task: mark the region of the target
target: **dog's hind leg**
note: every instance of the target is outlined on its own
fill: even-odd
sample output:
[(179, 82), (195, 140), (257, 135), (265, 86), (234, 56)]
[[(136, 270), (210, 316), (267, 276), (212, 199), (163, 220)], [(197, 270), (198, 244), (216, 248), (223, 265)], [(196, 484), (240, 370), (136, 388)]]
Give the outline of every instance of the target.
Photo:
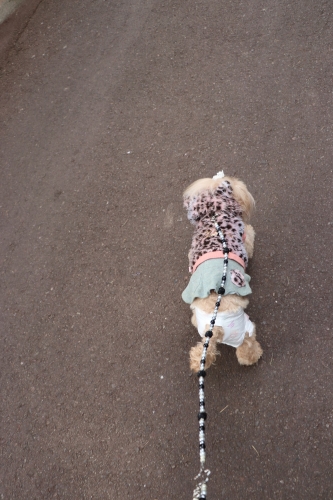
[(236, 350), (236, 354), (239, 364), (249, 366), (255, 364), (259, 360), (263, 353), (263, 351), (260, 345), (256, 339), (255, 330), (251, 337), (246, 332), (245, 338), (243, 342)]
[[(206, 355), (205, 369), (208, 369), (215, 361), (218, 354), (217, 346), (217, 342), (221, 342), (223, 335), (223, 329), (220, 327), (214, 327), (213, 331), (213, 335), (210, 340)], [(200, 370), (200, 364), (202, 356), (203, 350), (203, 345), (206, 339), (207, 338), (203, 338), (201, 342), (197, 343), (197, 345), (191, 348), (190, 353), (190, 367), (192, 371), (197, 372)], [(209, 329), (209, 325), (206, 325), (206, 331), (210, 330)]]

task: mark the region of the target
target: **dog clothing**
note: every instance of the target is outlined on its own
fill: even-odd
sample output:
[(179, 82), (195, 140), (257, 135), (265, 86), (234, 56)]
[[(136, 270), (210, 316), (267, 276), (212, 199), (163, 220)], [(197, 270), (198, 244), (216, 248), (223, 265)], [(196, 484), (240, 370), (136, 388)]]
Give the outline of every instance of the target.
[[(192, 275), (186, 288), (182, 294), (182, 298), (186, 303), (191, 304), (195, 298), (204, 298), (208, 297), (212, 290), (218, 291), (218, 290), (221, 285), (221, 280), (223, 269), (224, 260), (221, 258), (212, 258), (200, 264)], [(227, 274), (225, 286), (225, 295), (230, 294), (236, 294), (241, 296), (245, 296), (252, 293), (249, 283), (251, 279), (249, 275), (244, 272), (244, 268), (237, 262), (229, 258), (228, 263)]]
[(248, 258), (243, 239), (244, 235), (244, 224), (242, 218), (242, 210), (240, 205), (233, 197), (233, 191), (229, 181), (221, 181), (221, 183), (214, 191), (206, 190), (193, 197), (187, 196), (184, 197), (184, 205), (187, 211), (188, 218), (195, 227), (189, 256), (190, 262), (190, 271), (193, 272), (196, 262), (203, 256), (208, 253), (222, 250), (221, 242), (214, 225), (212, 218), (214, 216), (225, 237), (229, 250), (243, 263), (245, 269), (248, 262)]
[[(222, 326), (224, 334), (222, 343), (237, 348), (243, 343), (246, 332), (251, 337), (254, 331), (254, 324), (250, 321), (249, 317), (241, 307), (235, 312), (225, 312), (217, 313), (215, 324), (215, 326)], [(195, 313), (198, 326), (198, 331), (202, 338), (209, 327), (209, 326), (211, 319), (211, 314), (206, 313), (197, 307), (192, 307)]]
[[(189, 255), (191, 278), (182, 295), (183, 300), (191, 305), (195, 298), (207, 298), (213, 289), (217, 293), (221, 283), (224, 262), (222, 245), (212, 219), (214, 217), (222, 231), (229, 249), (227, 273), (225, 285), (225, 295), (234, 294), (245, 296), (252, 293), (249, 283), (251, 278), (245, 271), (248, 261), (248, 256), (244, 244), (245, 232), (241, 206), (233, 197), (233, 191), (229, 181), (221, 181), (221, 183), (214, 191), (206, 190), (193, 197), (188, 196), (184, 197), (184, 205), (187, 210), (188, 218), (195, 228)], [(222, 343), (238, 348), (243, 342), (247, 332), (252, 337), (254, 330), (254, 325), (241, 307), (235, 312), (218, 312), (214, 325), (222, 327), (224, 332)], [(190, 307), (195, 311), (199, 334), (203, 337), (213, 315), (209, 314), (194, 306)]]
[(221, 180), (220, 184), (214, 191), (206, 190), (193, 197), (184, 196), (184, 205), (187, 210), (188, 218), (195, 227), (192, 243), (189, 255), (190, 265), (190, 270), (193, 274), (187, 287), (183, 292), (182, 297), (185, 302), (191, 304), (195, 298), (206, 298), (214, 289), (217, 293), (220, 286), (223, 269), (223, 258), (222, 245), (211, 217), (214, 216), (225, 237), (229, 250), (227, 276), (225, 287), (225, 294), (236, 294), (242, 296), (252, 293), (249, 283), (251, 277), (244, 272), (248, 262), (248, 256), (244, 244), (244, 224), (242, 218), (242, 210), (240, 205), (233, 197), (233, 192), (230, 182)]

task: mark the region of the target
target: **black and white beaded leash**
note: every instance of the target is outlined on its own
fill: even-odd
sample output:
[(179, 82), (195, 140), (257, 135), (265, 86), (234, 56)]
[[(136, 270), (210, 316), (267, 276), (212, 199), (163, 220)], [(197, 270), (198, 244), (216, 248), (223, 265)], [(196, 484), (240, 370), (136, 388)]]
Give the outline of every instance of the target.
[(227, 242), (216, 220), (214, 215), (211, 220), (212, 220), (222, 243), (224, 256), (223, 273), (220, 287), (218, 290), (218, 296), (210, 323), (210, 329), (205, 334), (206, 339), (204, 344), (200, 365), (200, 369), (197, 375), (199, 379), (199, 412), (198, 416), (199, 424), (199, 437), (200, 469), (199, 473), (195, 478), (195, 480), (200, 479), (200, 481), (194, 490), (193, 495), (193, 500), (206, 500), (207, 496), (207, 483), (209, 479), (210, 471), (205, 468), (206, 453), (205, 436), (205, 422), (207, 415), (205, 408), (204, 381), (206, 374), (205, 368), (206, 358), (208, 348), (210, 339), (213, 335), (213, 330), (221, 300), (221, 299), (225, 292), (225, 284), (227, 275), (228, 257), (229, 250), (227, 244)]

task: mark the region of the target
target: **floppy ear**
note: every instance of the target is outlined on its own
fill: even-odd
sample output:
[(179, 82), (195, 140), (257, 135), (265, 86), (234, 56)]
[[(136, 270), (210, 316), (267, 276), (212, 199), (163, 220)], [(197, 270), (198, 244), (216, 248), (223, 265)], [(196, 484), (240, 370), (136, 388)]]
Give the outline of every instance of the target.
[(220, 181), (216, 182), (214, 179), (208, 178), (203, 178), (197, 180), (187, 187), (183, 194), (184, 199), (185, 198), (192, 197), (196, 196), (202, 192), (208, 190), (214, 190), (215, 186), (222, 182)]
[(255, 206), (255, 202), (253, 197), (243, 182), (237, 179), (232, 179), (231, 183), (233, 191), (233, 195), (236, 200), (240, 205), (242, 209), (243, 215), (244, 222), (248, 222), (254, 210)]
[(204, 215), (206, 211), (201, 201), (202, 196), (205, 192), (214, 191), (214, 189), (216, 182), (215, 180), (208, 178), (204, 178), (196, 181), (189, 186), (188, 187), (183, 194), (184, 207), (186, 208), (187, 212), (187, 216), (191, 223), (195, 224), (197, 220), (198, 220)]

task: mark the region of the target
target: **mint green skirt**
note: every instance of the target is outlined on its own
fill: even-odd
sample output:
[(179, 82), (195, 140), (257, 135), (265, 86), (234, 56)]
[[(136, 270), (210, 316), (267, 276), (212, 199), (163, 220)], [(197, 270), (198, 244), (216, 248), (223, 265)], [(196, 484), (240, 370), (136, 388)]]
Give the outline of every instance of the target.
[[(206, 298), (214, 289), (217, 293), (220, 286), (223, 272), (223, 266), (224, 260), (222, 259), (211, 259), (206, 261), (199, 265), (195, 272), (193, 273), (187, 286), (182, 294), (182, 298), (186, 303), (191, 304), (195, 298)], [(227, 275), (225, 289), (225, 295), (230, 294), (236, 294), (241, 296), (245, 296), (252, 293), (249, 283), (251, 279), (249, 275), (246, 274), (242, 266), (229, 258), (228, 262)]]

